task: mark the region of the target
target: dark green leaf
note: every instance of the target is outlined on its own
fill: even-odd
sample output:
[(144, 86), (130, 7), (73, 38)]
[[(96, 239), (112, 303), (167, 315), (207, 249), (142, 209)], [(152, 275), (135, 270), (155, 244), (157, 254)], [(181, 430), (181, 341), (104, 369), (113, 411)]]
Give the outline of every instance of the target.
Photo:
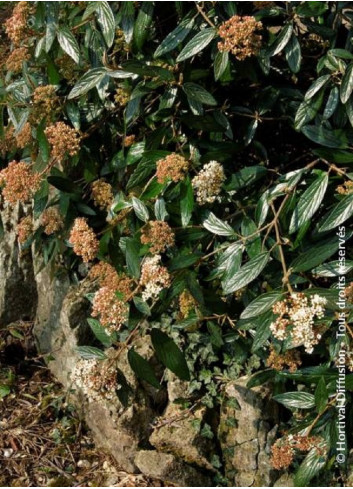
[(154, 54), (154, 58), (160, 57), (174, 49), (180, 44), (191, 31), (194, 24), (194, 19), (187, 16), (183, 19), (173, 31), (169, 33), (166, 37), (161, 43), (156, 50)]
[(319, 208), (323, 200), (328, 184), (328, 173), (322, 173), (308, 188), (301, 196), (295, 209), (292, 216), (289, 229), (290, 234), (297, 230), (313, 217), (315, 213)]
[(217, 35), (217, 30), (213, 28), (205, 28), (194, 36), (186, 45), (182, 50), (176, 60), (178, 62), (184, 61), (190, 57), (194, 56), (205, 48), (213, 39)]
[(178, 347), (174, 342), (168, 335), (163, 332), (159, 330), (154, 328), (151, 332), (151, 337), (153, 346), (160, 361), (170, 370), (181, 379), (186, 381), (190, 380), (190, 375), (189, 371), (184, 355)]
[(274, 42), (270, 47), (268, 51), (268, 56), (273, 56), (279, 53), (284, 49), (291, 38), (293, 30), (293, 24), (289, 23), (282, 28), (278, 36)]
[(87, 359), (96, 359), (103, 360), (107, 358), (104, 352), (101, 350), (95, 347), (91, 346), (80, 346), (76, 348), (76, 350), (82, 358)]
[(222, 52), (218, 51), (215, 57), (214, 64), (214, 76), (216, 81), (220, 79), (227, 68), (227, 67), (229, 63), (229, 53), (227, 52)]
[(128, 352), (128, 360), (131, 368), (134, 372), (138, 378), (147, 382), (158, 390), (161, 387), (149, 362), (136, 352), (132, 347)]
[[(324, 444), (320, 444), (319, 448), (312, 448), (300, 466), (295, 475), (294, 479), (294, 483), (296, 487), (308, 487), (310, 482), (326, 464), (326, 456), (321, 453), (326, 450)], [(317, 3), (323, 3), (321, 2), (314, 2)]]
[(72, 99), (86, 93), (101, 82), (107, 72), (105, 68), (93, 68), (84, 74), (82, 78), (77, 82), (68, 95), (68, 99)]
[(242, 313), (240, 317), (242, 319), (246, 319), (250, 318), (255, 317), (266, 312), (271, 309), (274, 304), (279, 301), (283, 298), (283, 292), (270, 292), (261, 295), (252, 301), (245, 309)]
[(348, 147), (348, 144), (345, 136), (341, 134), (336, 131), (331, 131), (321, 126), (308, 126), (310, 125), (302, 127), (301, 132), (312, 141), (320, 145), (331, 148), (340, 148), (344, 149)]
[(342, 81), (340, 87), (340, 96), (342, 103), (346, 103), (349, 99), (352, 93), (353, 89), (353, 63), (350, 63), (347, 67), (342, 79)]
[(348, 219), (353, 215), (353, 194), (346, 196), (331, 209), (322, 219), (319, 224), (319, 232), (327, 231), (336, 227), (340, 225)]
[(205, 214), (205, 218), (202, 222), (202, 224), (206, 229), (214, 234), (222, 236), (236, 236), (235, 232), (231, 226), (225, 222), (218, 218), (211, 212), (207, 211)]
[(328, 400), (328, 393), (326, 385), (325, 379), (326, 378), (322, 377), (319, 381), (315, 390), (315, 403), (318, 413), (321, 413), (325, 408), (327, 404)]
[(101, 325), (99, 321), (93, 318), (88, 318), (87, 321), (89, 324), (92, 331), (97, 339), (102, 343), (104, 347), (109, 348), (112, 344), (112, 337), (107, 334), (105, 328)]
[(293, 73), (298, 73), (300, 69), (301, 61), (302, 58), (301, 53), (301, 49), (300, 44), (296, 36), (292, 35), (288, 43), (285, 48), (286, 59), (288, 63), (289, 67)]
[(69, 193), (79, 193), (79, 190), (77, 186), (72, 181), (65, 177), (57, 176), (48, 176), (47, 179), (48, 183), (56, 188), (61, 191)]
[(313, 394), (307, 392), (301, 391), (296, 391), (294, 392), (287, 392), (283, 394), (280, 394), (273, 396), (273, 399), (282, 404), (286, 407), (290, 409), (294, 408), (297, 409), (310, 409), (315, 407), (315, 398)]
[(98, 1), (97, 4), (97, 17), (98, 23), (101, 29), (103, 36), (108, 47), (112, 46), (114, 41), (116, 25), (115, 27), (115, 18), (108, 1)]
[(64, 52), (70, 56), (77, 64), (79, 63), (80, 53), (80, 49), (75, 37), (67, 27), (63, 26), (58, 30), (57, 35), (59, 43)]
[(181, 190), (180, 201), (180, 207), (182, 226), (185, 227), (189, 224), (191, 218), (194, 205), (194, 201), (193, 190), (189, 176), (181, 183), (180, 192)]
[(188, 98), (196, 101), (202, 104), (214, 106), (217, 105), (217, 102), (211, 94), (201, 86), (197, 84), (190, 82), (186, 82), (182, 87)]
[(134, 27), (134, 40), (137, 47), (140, 51), (148, 35), (150, 26), (152, 22), (153, 13), (154, 9), (154, 5), (153, 2), (142, 2)]
[(146, 223), (149, 219), (149, 212), (145, 204), (140, 200), (135, 197), (132, 197), (132, 202), (135, 213), (138, 218)]
[(225, 294), (229, 294), (234, 292), (244, 287), (251, 282), (260, 274), (267, 264), (269, 259), (269, 253), (265, 252), (258, 255), (252, 259), (240, 268), (240, 270), (227, 280), (222, 282), (223, 290)]

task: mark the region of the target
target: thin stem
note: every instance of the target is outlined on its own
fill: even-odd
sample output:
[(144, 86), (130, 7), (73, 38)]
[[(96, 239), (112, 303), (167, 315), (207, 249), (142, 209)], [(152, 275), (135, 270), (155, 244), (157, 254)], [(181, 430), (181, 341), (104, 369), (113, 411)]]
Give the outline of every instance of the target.
[(273, 203), (271, 203), (271, 207), (275, 216), (274, 223), (277, 244), (279, 248), (280, 258), (283, 270), (283, 278), (282, 282), (287, 286), (288, 290), (292, 295), (293, 291), (293, 290), (289, 281), (290, 271), (290, 269), (288, 270), (286, 265), (284, 253), (283, 251), (281, 238), (278, 223), (278, 216), (276, 213)]

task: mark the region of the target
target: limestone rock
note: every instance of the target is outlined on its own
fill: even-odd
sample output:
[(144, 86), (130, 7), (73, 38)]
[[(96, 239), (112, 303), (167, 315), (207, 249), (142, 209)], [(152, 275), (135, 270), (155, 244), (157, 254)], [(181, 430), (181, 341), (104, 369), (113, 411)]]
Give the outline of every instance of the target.
[(173, 454), (186, 462), (191, 463), (210, 470), (214, 470), (209, 460), (210, 456), (215, 450), (213, 441), (207, 438), (202, 437), (200, 433), (200, 429), (205, 417), (206, 409), (202, 407), (186, 413), (179, 404), (169, 403), (163, 415), (159, 420), (159, 426), (156, 426), (150, 438), (150, 443), (160, 451)]
[(268, 390), (264, 387), (246, 388), (248, 378), (244, 377), (228, 385), (225, 391), (225, 397), (221, 409), (221, 415), (218, 435), (223, 453), (226, 475), (235, 486), (272, 486), (276, 473), (270, 465), (271, 446), (275, 438), (277, 428), (275, 424), (277, 416), (276, 405), (267, 400)]
[(13, 208), (5, 204), (0, 213), (1, 220), (3, 224), (4, 233), (0, 240), (0, 328), (10, 323), (22, 319), (31, 321), (34, 317), (37, 300), (37, 294), (34, 276), (31, 251), (30, 249), (22, 250), (18, 243), (16, 230), (18, 222), (25, 214), (26, 209), (18, 203)]
[(214, 487), (211, 479), (192, 467), (179, 460), (173, 455), (152, 450), (142, 450), (137, 453), (135, 460), (135, 463), (142, 473), (151, 478), (160, 479), (164, 481), (165, 485), (171, 484), (183, 487)]
[(276, 480), (273, 486), (276, 487), (295, 487), (292, 475), (288, 474), (289, 473), (284, 473)]

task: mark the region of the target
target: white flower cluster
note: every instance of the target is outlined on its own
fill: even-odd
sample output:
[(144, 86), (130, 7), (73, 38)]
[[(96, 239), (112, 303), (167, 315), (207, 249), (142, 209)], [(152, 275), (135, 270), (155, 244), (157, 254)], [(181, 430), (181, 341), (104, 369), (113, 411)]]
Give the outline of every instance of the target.
[(216, 161), (210, 161), (209, 163), (205, 164), (199, 174), (193, 178), (192, 183), (193, 188), (196, 189), (196, 198), (197, 202), (201, 205), (208, 203), (212, 203), (216, 201), (221, 191), (221, 187), (225, 179), (224, 171), (222, 165)]
[(316, 294), (310, 297), (310, 303), (308, 297), (301, 293), (293, 293), (289, 299), (276, 303), (273, 307), (273, 312), (280, 316), (269, 326), (275, 338), (283, 341), (290, 335), (293, 347), (303, 345), (307, 353), (313, 353), (313, 345), (317, 344), (322, 336), (314, 331), (314, 323), (315, 319), (321, 319), (324, 315), (325, 311), (326, 299)]
[(140, 282), (140, 285), (144, 287), (142, 294), (142, 299), (146, 301), (151, 298), (157, 298), (162, 289), (170, 285), (170, 276), (168, 271), (165, 267), (161, 265), (161, 255), (154, 255), (154, 256), (146, 258), (142, 266)]
[(86, 395), (89, 401), (94, 401), (101, 402), (105, 400), (110, 400), (114, 398), (119, 387), (117, 383), (116, 369), (113, 366), (106, 362), (95, 359), (79, 359), (72, 373), (72, 382), (78, 388)]

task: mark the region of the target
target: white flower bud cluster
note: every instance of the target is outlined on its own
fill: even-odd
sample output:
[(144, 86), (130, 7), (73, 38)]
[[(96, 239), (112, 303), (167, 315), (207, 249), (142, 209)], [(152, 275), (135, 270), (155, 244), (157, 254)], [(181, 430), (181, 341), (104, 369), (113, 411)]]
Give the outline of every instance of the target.
[(292, 346), (298, 346), (303, 345), (307, 353), (312, 353), (314, 345), (321, 339), (321, 335), (315, 332), (314, 326), (315, 320), (323, 318), (325, 311), (326, 299), (316, 294), (310, 297), (310, 299), (301, 293), (293, 293), (289, 299), (276, 303), (273, 307), (273, 312), (280, 316), (269, 326), (275, 338), (282, 341), (289, 337), (291, 338)]
[(211, 161), (205, 165), (199, 173), (199, 174), (193, 178), (192, 183), (193, 188), (196, 189), (196, 199), (199, 204), (202, 205), (209, 203), (213, 203), (217, 200), (219, 193), (220, 195), (222, 185), (225, 179), (224, 171), (222, 165), (216, 161)]
[(113, 399), (116, 395), (116, 391), (120, 387), (117, 382), (116, 369), (107, 362), (94, 359), (79, 359), (72, 373), (72, 383), (86, 395), (89, 401), (95, 401), (100, 402)]

